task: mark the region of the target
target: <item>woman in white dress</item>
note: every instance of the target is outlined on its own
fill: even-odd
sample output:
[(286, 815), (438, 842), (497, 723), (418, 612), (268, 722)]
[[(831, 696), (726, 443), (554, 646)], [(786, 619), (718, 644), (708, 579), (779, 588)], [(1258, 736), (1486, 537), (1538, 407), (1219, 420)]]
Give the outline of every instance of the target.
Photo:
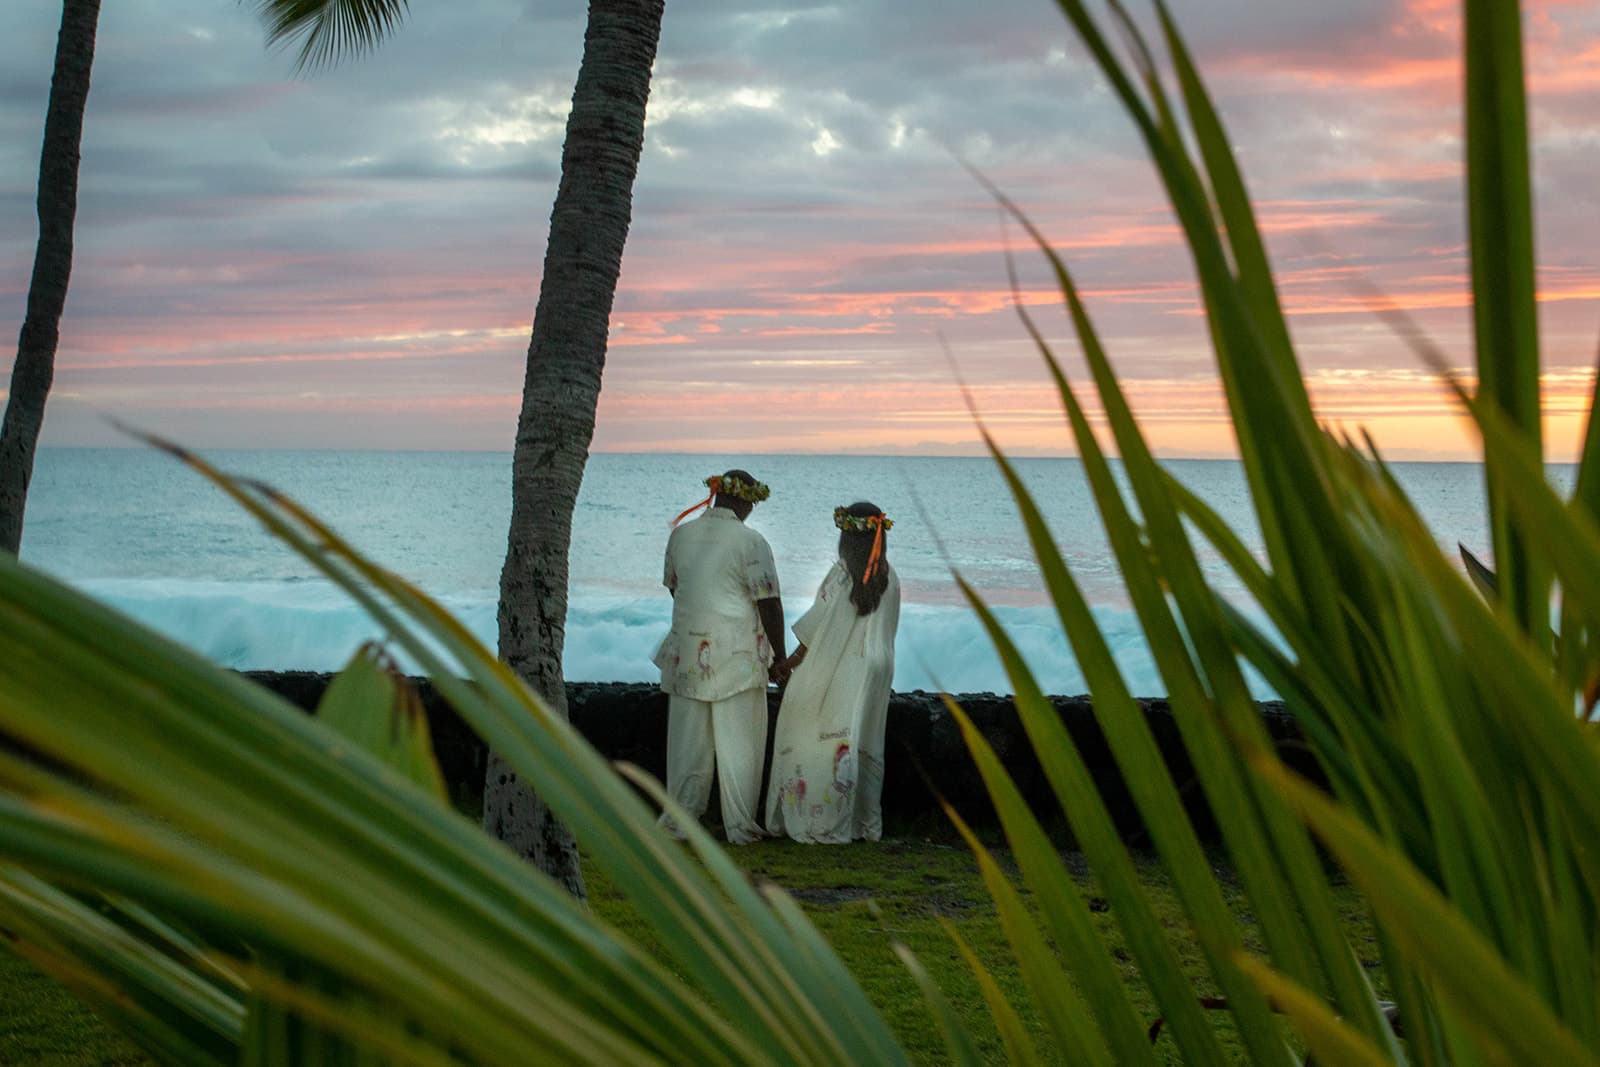
[(791, 671), (775, 729), (773, 766), (767, 799), (767, 829), (809, 843), (847, 843), (855, 839), (879, 840), (882, 831), (880, 802), (883, 776), (884, 731), (894, 663), (894, 643), (900, 608), (900, 583), (885, 557), (886, 534), (893, 524), (877, 506), (863, 502), (835, 509), (834, 522), (840, 530), (839, 557), (819, 588), (814, 604), (792, 627), (801, 644), (785, 663)]

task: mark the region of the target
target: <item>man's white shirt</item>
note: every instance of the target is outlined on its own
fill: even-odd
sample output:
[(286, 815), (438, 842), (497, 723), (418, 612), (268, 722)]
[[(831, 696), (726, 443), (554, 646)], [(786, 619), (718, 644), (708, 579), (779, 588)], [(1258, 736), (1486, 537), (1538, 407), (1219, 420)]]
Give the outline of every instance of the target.
[(673, 623), (653, 660), (661, 670), (661, 688), (669, 694), (707, 701), (721, 700), (745, 690), (766, 686), (773, 655), (755, 605), (758, 600), (780, 596), (778, 577), (771, 551), (764, 537), (726, 508), (709, 508), (704, 514), (673, 529), (665, 554), (663, 584), (674, 593)]

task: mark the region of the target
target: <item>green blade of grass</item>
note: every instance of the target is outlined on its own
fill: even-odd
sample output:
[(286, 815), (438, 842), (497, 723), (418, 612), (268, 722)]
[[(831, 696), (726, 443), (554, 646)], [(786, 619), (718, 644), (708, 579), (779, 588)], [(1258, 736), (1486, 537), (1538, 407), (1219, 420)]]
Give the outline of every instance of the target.
[(795, 1005), (796, 1010), (809, 1016), (814, 1025), (849, 1031), (864, 1045), (875, 1048), (874, 1062), (890, 1063), (904, 1054), (887, 1036), (876, 1013), (856, 993), (859, 988), (853, 975), (786, 894), (755, 889), (747, 875), (733, 863), (725, 850), (668, 794), (661, 783), (634, 765), (618, 764), (620, 774), (675, 817), (691, 849), (737, 905), (760, 918), (760, 929), (775, 940), (784, 936), (792, 941), (792, 958), (803, 963), (803, 969), (833, 980), (822, 984), (824, 998)]
[[(1335, 575), (1352, 584), (1337, 560), (1324, 557), (1321, 538), (1297, 533), (1323, 534), (1337, 528), (1337, 512), (1323, 504), (1323, 473), (1312, 459), (1319, 445), (1317, 432), (1306, 411), (1297, 408), (1291, 394), (1301, 387), (1297, 373), (1279, 372), (1279, 365), (1263, 351), (1262, 328), (1252, 318), (1252, 306), (1234, 277), (1207, 190), (1164, 106), (1162, 123), (1151, 116), (1136, 95), (1119, 93), (1145, 141), (1192, 254), (1240, 452), (1270, 556), (1294, 596), (1325, 615), (1340, 593)], [(1095, 59), (1114, 87), (1129, 81), (1080, 0), (1061, 0), (1060, 4), (1088, 44)], [(1123, 28), (1137, 41), (1137, 54), (1147, 57), (1149, 52), (1131, 19), (1122, 14)], [(1271, 505), (1278, 499), (1295, 499), (1304, 506), (1279, 510)], [(1042, 237), (1030, 228), (1041, 248), (1053, 257)], [(1342, 639), (1336, 628), (1329, 639)]]
[(1404, 860), (1336, 805), (1279, 767), (1270, 757), (1259, 753), (1252, 761), (1259, 774), (1298, 809), (1383, 917), (1391, 934), (1404, 943), (1428, 969), (1434, 982), (1461, 1010), (1463, 1023), (1505, 1044), (1505, 1052), (1519, 1062), (1551, 1062), (1552, 1054), (1571, 1064), (1600, 1064), (1592, 1049), (1585, 1047), (1486, 943), (1449, 903)]
[[(1072, 915), (1065, 930), (1070, 940), (1061, 942), (1075, 965), (1085, 971), (1084, 992), (1091, 998), (1100, 1020), (1116, 1026), (1103, 1037), (1086, 1012), (1077, 990), (1056, 962), (1039, 928), (994, 858), (952, 806), (944, 802), (944, 811), (974, 854), (1032, 998), (1057, 1044), (1074, 1062), (1130, 1065), (1154, 1061), (1148, 1044), (1141, 1040), (1140, 1028), (1114, 971), (1109, 967), (1109, 952), (1092, 929), (1082, 897), (1062, 874), (1071, 894), (1055, 911)], [(995, 759), (985, 743), (956, 701), (946, 696), (946, 706), (958, 722), (998, 809), (1003, 800), (1007, 804), (1014, 856), (1024, 868), (1036, 871), (1048, 865), (1060, 870), (1059, 858), (1024, 805), (1019, 812), (1020, 797)], [(1017, 824), (1032, 821), (1032, 835)], [(1115, 1047), (1116, 1059), (1112, 1061), (1106, 1045)], [(1041, 909), (1050, 905), (1041, 898)]]
[(395, 1018), (393, 1012), (346, 993), (336, 981), (327, 989), (307, 981), (303, 973), (290, 980), (260, 966), (246, 966), (245, 975), (257, 994), (239, 1061), (241, 1067), (343, 1067), (350, 1064), (365, 1067), (401, 1062), (422, 1067), (454, 1067), (460, 1063), (460, 1054), (421, 1038), (425, 1027)]
[[(1583, 725), (1572, 713), (1540, 653), (1528, 644), (1526, 636), (1504, 619), (1485, 611), (1481, 600), (1437, 553), (1421, 550), (1413, 558), (1414, 566), (1427, 572), (1441, 600), (1440, 610), (1448, 613), (1457, 626), (1466, 662), (1494, 662), (1495, 669), (1475, 676), (1476, 683), (1482, 686), (1481, 709), (1498, 723), (1494, 744), (1520, 754), (1523, 767), (1538, 769), (1531, 779), (1561, 798), (1560, 816), (1572, 827), (1576, 840), (1593, 840), (1600, 832), (1600, 800), (1589, 785), (1600, 778), (1600, 757)], [(1590, 884), (1600, 886), (1600, 860), (1585, 849), (1574, 854), (1584, 865)], [(1419, 541), (1426, 534), (1414, 532)]]
[[(1093, 696), (1094, 711), (1143, 818), (1157, 844), (1196, 930), (1206, 932), (1201, 942), (1219, 984), (1227, 993), (1246, 1039), (1260, 1037), (1256, 1054), (1263, 1062), (1274, 1062), (1282, 1047), (1269, 1036), (1273, 1027), (1268, 1007), (1254, 986), (1231, 968), (1233, 921), (1209, 872), (1209, 867), (1140, 709), (1126, 689), (1088, 607), (1066, 567), (1039, 512), (1014, 469), (990, 441), (990, 447), (1018, 507), (1046, 583)], [(1069, 815), (1093, 814), (1092, 791), (1082, 787), (1088, 776), (1072, 759), (1076, 752), (1055, 714), (1024, 669), (1011, 674), (1018, 709), (1052, 787)], [(1133, 875), (1112, 835), (1105, 849), (1093, 858), (1103, 878), (1116, 878), (1129, 888), (1125, 906), (1137, 909)], [(1183, 1024), (1181, 1041), (1193, 1042), (1189, 1057), (1203, 1056), (1211, 1038), (1208, 1024), (1197, 1020)], [(1172, 1018), (1185, 1018), (1193, 1007), (1193, 998), (1170, 989), (1159, 1001)], [(1000, 628), (991, 626), (989, 633), (1004, 661), (1019, 661)], [(1088, 437), (1088, 426), (1069, 389), (1065, 394), (1076, 428)], [(1152, 941), (1140, 954), (1145, 967), (1160, 965), (1159, 947)], [(1101, 459), (1086, 451), (1086, 463), (1094, 465), (1103, 486), (1109, 476)], [(1132, 944), (1142, 944), (1143, 924), (1123, 929)], [(1166, 980), (1160, 970), (1146, 974), (1153, 982)], [(1087, 846), (1099, 836), (1079, 832)], [(969, 595), (969, 602), (983, 615), (982, 603)]]
[(138, 938), (76, 898), (20, 870), (0, 866), (0, 928), (6, 929), (10, 946), (81, 997), (97, 1011), (137, 1035), (140, 1045), (179, 1062), (229, 1064), (235, 1055), (244, 1016), (239, 989), (203, 979), (197, 971)]
[(1403, 746), (1415, 755), (1418, 791), (1425, 808), (1433, 855), (1452, 902), (1466, 918), (1492, 935), (1500, 946), (1517, 946), (1519, 941), (1504, 924), (1514, 922), (1515, 902), (1504, 883), (1509, 874), (1500, 859), (1504, 854), (1495, 840), (1495, 803), (1486, 786), (1503, 775), (1491, 747), (1477, 748), (1460, 728), (1463, 715), (1446, 715), (1442, 709), (1461, 707), (1473, 697), (1431, 668), (1431, 660), (1446, 638), (1422, 618), (1409, 599), (1398, 599), (1393, 621), (1384, 628), (1396, 637), (1395, 660), (1407, 669), (1401, 698), (1410, 711), (1399, 723)]
[(1338, 1017), (1324, 1002), (1298, 985), (1285, 979), (1253, 957), (1241, 953), (1236, 962), (1241, 969), (1251, 976), (1280, 1009), (1294, 1020), (1298, 1032), (1304, 1037), (1309, 1051), (1322, 1062), (1360, 1067), (1385, 1067), (1398, 1059), (1396, 1047), (1381, 1049)]
[[(1063, 812), (1103, 886), (1115, 917), (1187, 1063), (1223, 1063), (1221, 1048), (1146, 898), (1125, 848), (1074, 745), (1007, 636), (979, 597), (963, 584), (964, 590), (1000, 655), (1016, 693), (1014, 702)], [(1212, 878), (1138, 707), (1130, 698), (1125, 708), (1111, 707), (1101, 718), (1131, 790), (1158, 845), (1208, 955), (1236, 950), (1236, 930)], [(1027, 841), (1027, 821), (1016, 808), (1020, 802), (998, 769), (986, 742), (970, 729), (970, 720), (953, 710), (981, 773), (1014, 844)], [(1091, 687), (1096, 705), (1111, 703), (1109, 688)], [(1107, 665), (1085, 663), (1086, 678), (1103, 674)], [(1258, 998), (1259, 1020), (1270, 1021), (1265, 1000)], [(1108, 723), (1115, 716), (1127, 721), (1114, 731)], [(1248, 1018), (1252, 1005), (1242, 1000), (1238, 1009)], [(1229, 974), (1218, 973), (1218, 983), (1229, 989)], [(1064, 915), (1059, 920), (1070, 932), (1072, 920)], [(1227, 949), (1213, 949), (1213, 938)]]
[[(1174, 706), (1181, 711), (1175, 718), (1257, 911), (1273, 957), (1290, 973), (1312, 982), (1315, 959), (1321, 961), (1350, 1012), (1367, 1016), (1371, 1028), (1377, 1025), (1359, 987), (1313, 855), (1303, 832), (1249, 785), (1219, 725), (1246, 738), (1261, 738), (1262, 728), (1171, 498), (1162, 491), (1163, 479), (1143, 441), (1066, 267), (1054, 252), (1045, 247), (1065, 297), (1143, 515), (1162, 570), (1152, 574), (1149, 551), (1128, 514), (1068, 381), (1047, 346), (1039, 346), (1061, 393), (1110, 540)], [(1180, 630), (1165, 597), (1170, 587), (1187, 624)], [(1257, 1055), (1278, 1056), (1263, 1043)], [(1197, 655), (1191, 660), (1189, 641), (1194, 641)]]
[(892, 947), (897, 957), (916, 982), (930, 1013), (939, 1027), (953, 1067), (984, 1067), (984, 1061), (969, 1032), (955, 1012), (948, 999), (913, 952), (903, 943), (895, 942)]
[(1283, 393), (1295, 407), (1297, 418), (1308, 421), (1312, 418), (1310, 400), (1303, 386), (1269, 262), (1243, 178), (1230, 147), (1231, 143), (1165, 0), (1155, 2), (1163, 36), (1177, 74), (1187, 110), (1233, 258), (1241, 290), (1249, 299), (1252, 310), (1251, 319), (1258, 329), (1264, 354), (1273, 361)]
[(1243, 543), (1205, 502), (1168, 474), (1166, 484), (1181, 513), (1219, 553), (1289, 645), (1301, 654), (1298, 662), (1290, 662), (1267, 636), (1226, 600), (1219, 600), (1218, 608), (1229, 629), (1230, 641), (1288, 703), (1301, 729), (1309, 736), (1329, 778), (1346, 783), (1350, 793), (1372, 794), (1368, 788), (1356, 784), (1361, 775), (1358, 764), (1375, 763), (1395, 772), (1401, 760), (1384, 732), (1372, 729), (1372, 717), (1358, 713), (1364, 698), (1353, 691), (1348, 680), (1329, 669), (1329, 665), (1314, 653), (1321, 645), (1312, 634), (1312, 626), (1285, 597), (1273, 577), (1259, 565)]
[(1575, 482), (1572, 500), (1574, 504), (1584, 509), (1593, 518), (1600, 522), (1600, 427), (1596, 424), (1595, 413), (1600, 410), (1600, 361), (1597, 362), (1592, 383), (1584, 435), (1579, 455), (1578, 473)]
[[(1162, 589), (1138, 571), (1142, 563), (1126, 519), (1107, 512), (1119, 506), (1103, 473), (1096, 494), (1116, 546), (1115, 526), (1123, 529), (1119, 560), (1134, 603), (1148, 605), (1140, 614), (1160, 663), (1163, 648), (1170, 649), (1162, 669), (1175, 709), (1214, 708), (1228, 736), (1192, 715), (1177, 719), (1256, 910), (1275, 963), (1298, 980), (1314, 985), (1319, 966), (1337, 1003), (1371, 1035), (1383, 1031), (1363, 979), (1342, 937), (1313, 851), (1303, 831), (1268, 797), (1244, 779), (1231, 750), (1234, 737), (1264, 741), (1264, 730), (1227, 637), (1227, 631), (1183, 527), (1177, 504), (1165, 488), (1168, 481), (1151, 454), (1063, 262), (1049, 252), (1137, 501), (1165, 584), (1183, 616), (1182, 635), (1169, 618)], [(1090, 471), (1097, 470), (1096, 445), (1077, 411), (1073, 418), (1075, 436)], [(1322, 646), (1322, 659), (1337, 663), (1347, 657), (1347, 645), (1332, 639)], [(1046, 349), (1045, 357), (1070, 408), (1076, 403), (1054, 358)], [(1185, 650), (1185, 636), (1195, 649), (1192, 662)], [(1287, 444), (1278, 455), (1293, 454)]]
[(1570, 508), (1548, 483), (1541, 460), (1511, 424), (1494, 407), (1468, 398), (1459, 384), (1451, 382), (1458, 396), (1472, 413), (1483, 436), (1486, 458), (1492, 457), (1504, 476), (1503, 494), (1506, 508), (1514, 513), (1530, 544), (1550, 564), (1561, 583), (1565, 604), (1569, 602), (1584, 625), (1594, 630), (1600, 622), (1600, 574), (1590, 569), (1600, 557), (1600, 523), (1584, 509)]
[[(1464, 13), (1466, 191), (1479, 393), (1495, 405), (1536, 455), (1542, 455), (1538, 343), (1531, 177), (1522, 58), (1521, 10), (1516, 0), (1465, 0)], [(1510, 476), (1491, 455), (1486, 457), (1490, 514), (1497, 568), (1512, 615), (1531, 633), (1541, 632), (1547, 619), (1548, 576), (1524, 541), (1527, 534), (1506, 510), (1504, 496)]]
[[(574, 1032), (561, 1020), (544, 1020), (529, 1028), (499, 1004), (429, 994), (439, 979), (424, 967), (408, 968), (377, 939), (364, 935), (342, 917), (328, 912), (316, 898), (287, 892), (251, 871), (231, 866), (192, 843), (157, 830), (139, 819), (118, 819), (102, 808), (94, 830), (37, 814), (0, 795), (0, 839), (16, 861), (56, 877), (116, 888), (214, 929), (247, 930), (250, 942), (297, 952), (319, 944), (368, 975), (384, 977), (390, 988), (453, 1010), (471, 1026), (449, 1033), (451, 1041), (487, 1057), (515, 1056), (531, 1040), (544, 1042), (583, 1063), (603, 1063), (605, 1055), (644, 1053), (642, 1049), (615, 1040), (615, 1035), (585, 1035)], [(106, 842), (97, 838), (99, 826), (111, 829)], [(458, 1020), (452, 1017), (435, 1021), (441, 1025)]]
[(1019, 1015), (989, 970), (951, 922), (941, 917), (940, 924), (946, 934), (953, 942), (975, 977), (997, 1027), (1007, 1054), (1008, 1063), (1022, 1067), (1042, 1067), (1042, 1060)]

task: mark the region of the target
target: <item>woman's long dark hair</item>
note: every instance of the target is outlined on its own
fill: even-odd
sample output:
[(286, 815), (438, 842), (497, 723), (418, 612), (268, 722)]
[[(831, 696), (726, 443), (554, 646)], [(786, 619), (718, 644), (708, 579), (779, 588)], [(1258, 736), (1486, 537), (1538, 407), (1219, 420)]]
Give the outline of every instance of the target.
[[(863, 578), (872, 549), (876, 531), (869, 529), (864, 531), (842, 530), (839, 543), (839, 555), (852, 579), (851, 600), (860, 616), (870, 615), (876, 610), (888, 583), (887, 566), (879, 566), (870, 582), (864, 582)], [(846, 514), (857, 517), (883, 516), (882, 510), (869, 502), (857, 502), (844, 509)], [(887, 554), (887, 531), (883, 534), (885, 563)]]

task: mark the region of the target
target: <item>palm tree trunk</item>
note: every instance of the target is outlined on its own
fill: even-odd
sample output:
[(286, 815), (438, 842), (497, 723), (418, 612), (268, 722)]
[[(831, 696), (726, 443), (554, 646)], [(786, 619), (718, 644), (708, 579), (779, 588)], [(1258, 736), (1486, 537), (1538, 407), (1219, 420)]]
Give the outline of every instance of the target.
[[(572, 518), (592, 437), (605, 357), (610, 315), (631, 215), (631, 192), (643, 143), (645, 111), (665, 0), (591, 0), (583, 56), (573, 98), (530, 348), (513, 460), (513, 502), (507, 555), (502, 572), (499, 611), (499, 655), (562, 716), (567, 712), (562, 669)], [(504, 762), (491, 752), (485, 786), (485, 827), (584, 900), (585, 892), (572, 835)]]
[(71, 268), (82, 128), (91, 75), (100, 0), (65, 0), (47, 109), (37, 197), (37, 212), (40, 226), (36, 255), (3, 422), (0, 426), (0, 548), (14, 555), (19, 553), (27, 491), (49, 391)]

